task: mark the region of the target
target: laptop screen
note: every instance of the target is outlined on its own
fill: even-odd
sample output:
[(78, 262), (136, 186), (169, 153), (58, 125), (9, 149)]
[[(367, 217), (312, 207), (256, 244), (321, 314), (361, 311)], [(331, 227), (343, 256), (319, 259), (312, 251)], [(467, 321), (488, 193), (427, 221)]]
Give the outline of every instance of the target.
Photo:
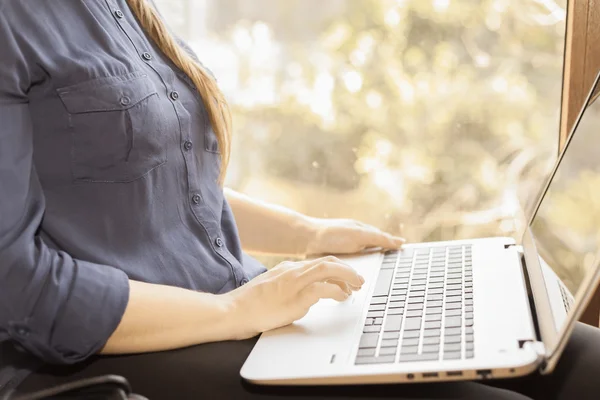
[[(575, 128), (553, 177), (530, 225), (531, 231), (537, 248), (557, 331), (561, 329), (565, 323), (573, 301), (578, 295), (583, 284), (597, 262), (597, 257), (600, 246), (600, 101), (591, 95), (578, 124)], [(596, 80), (594, 93), (600, 88)]]

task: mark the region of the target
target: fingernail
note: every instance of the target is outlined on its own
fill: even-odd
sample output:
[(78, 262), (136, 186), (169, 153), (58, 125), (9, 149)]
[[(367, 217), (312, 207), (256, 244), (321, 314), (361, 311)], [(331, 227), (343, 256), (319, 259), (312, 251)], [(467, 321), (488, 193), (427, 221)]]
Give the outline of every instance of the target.
[(361, 283), (362, 284), (366, 283), (365, 282), (365, 279), (360, 275), (359, 274), (359, 279)]

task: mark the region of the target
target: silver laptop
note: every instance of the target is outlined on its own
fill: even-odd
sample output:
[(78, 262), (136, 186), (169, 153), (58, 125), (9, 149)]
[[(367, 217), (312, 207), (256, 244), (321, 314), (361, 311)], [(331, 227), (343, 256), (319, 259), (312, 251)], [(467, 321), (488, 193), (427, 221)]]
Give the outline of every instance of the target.
[(366, 280), (362, 289), (341, 304), (328, 299), (319, 301), (304, 318), (290, 325), (263, 333), (240, 371), (242, 377), (251, 382), (261, 384), (366, 384), (483, 379), (521, 376), (538, 370), (543, 374), (552, 372), (577, 321), (600, 281), (600, 268), (597, 257), (600, 246), (600, 199), (600, 164), (597, 155), (600, 144), (600, 101), (594, 101), (598, 82), (597, 78), (564, 150), (536, 203), (521, 243), (503, 237), (406, 245), (401, 251), (367, 254), (345, 258)]

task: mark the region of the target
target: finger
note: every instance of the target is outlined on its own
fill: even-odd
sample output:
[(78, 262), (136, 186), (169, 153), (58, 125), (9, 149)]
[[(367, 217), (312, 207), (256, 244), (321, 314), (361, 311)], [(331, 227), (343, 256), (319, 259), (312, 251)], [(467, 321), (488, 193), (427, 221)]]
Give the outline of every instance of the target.
[(313, 305), (321, 299), (331, 299), (339, 301), (344, 301), (350, 296), (342, 290), (339, 285), (323, 282), (315, 282), (305, 288), (301, 293), (303, 300), (307, 302), (309, 305)]
[(360, 234), (360, 238), (362, 246), (371, 247), (381, 247), (385, 249), (398, 248), (402, 246), (406, 241), (402, 238), (393, 236), (381, 231), (376, 231), (365, 229), (361, 229)]
[(351, 267), (340, 262), (328, 261), (323, 261), (312, 266), (305, 268), (303, 272), (299, 274), (297, 281), (301, 288), (316, 282), (324, 282), (330, 280), (336, 280), (348, 283), (354, 286), (361, 287), (365, 280)]
[(328, 283), (335, 284), (337, 285), (345, 292), (350, 295), (350, 293), (351, 295), (353, 290), (357, 290), (360, 288), (357, 288), (345, 282), (340, 281), (336, 280), (329, 280), (325, 282)]

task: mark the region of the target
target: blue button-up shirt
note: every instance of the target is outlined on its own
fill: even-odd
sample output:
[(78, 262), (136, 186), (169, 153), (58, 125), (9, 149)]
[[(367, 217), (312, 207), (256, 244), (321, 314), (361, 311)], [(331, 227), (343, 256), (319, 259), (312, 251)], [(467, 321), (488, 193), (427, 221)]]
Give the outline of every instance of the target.
[(234, 219), (218, 182), (220, 153), (203, 104), (191, 81), (166, 58), (144, 33), (124, 0), (74, 1), (63, 0), (43, 1), (0, 0), (0, 341), (12, 340), (44, 361), (67, 364), (84, 359), (101, 349), (120, 321), (128, 301), (128, 279), (215, 293), (229, 292), (266, 269), (242, 252)]

